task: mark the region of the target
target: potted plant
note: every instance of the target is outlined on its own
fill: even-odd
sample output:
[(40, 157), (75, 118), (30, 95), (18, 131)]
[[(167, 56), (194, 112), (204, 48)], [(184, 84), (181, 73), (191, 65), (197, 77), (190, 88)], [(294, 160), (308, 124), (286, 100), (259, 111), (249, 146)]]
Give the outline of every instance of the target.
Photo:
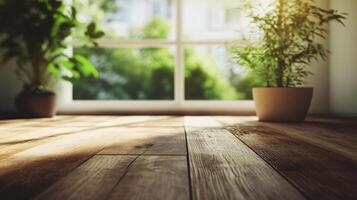
[(97, 77), (98, 73), (93, 65), (84, 57), (80, 55), (68, 53), (69, 42), (80, 39), (83, 45), (95, 45), (94, 40), (100, 38), (105, 34), (101, 31), (98, 31), (95, 23), (82, 24), (78, 21), (77, 16), (76, 8), (71, 5), (65, 3), (61, 0), (13, 0), (9, 1), (0, 1), (0, 60), (3, 64), (11, 60), (16, 60), (17, 66), (17, 75), (24, 83), (24, 87), (20, 93), (16, 98), (16, 105), (21, 112), (35, 117), (50, 117), (54, 115), (56, 111), (55, 93), (49, 89), (51, 82), (55, 81), (61, 78), (69, 80), (75, 79), (81, 76), (92, 76)]
[(339, 12), (335, 10), (324, 9), (317, 6), (313, 0), (277, 0), (265, 8), (254, 6), (248, 3), (245, 7), (248, 12), (248, 16), (255, 28), (253, 37), (246, 39), (247, 45), (241, 48), (233, 45), (232, 52), (234, 57), (238, 64), (247, 68), (253, 72), (264, 83), (266, 87), (262, 88), (253, 88), (253, 96), (256, 106), (256, 111), (260, 121), (303, 121), (307, 114), (311, 101), (313, 93), (313, 88), (307, 88), (301, 87), (306, 77), (311, 74), (307, 67), (312, 61), (320, 59), (327, 59), (329, 52), (320, 41), (325, 39), (328, 33), (328, 23), (332, 21), (336, 21), (342, 24), (347, 14)]

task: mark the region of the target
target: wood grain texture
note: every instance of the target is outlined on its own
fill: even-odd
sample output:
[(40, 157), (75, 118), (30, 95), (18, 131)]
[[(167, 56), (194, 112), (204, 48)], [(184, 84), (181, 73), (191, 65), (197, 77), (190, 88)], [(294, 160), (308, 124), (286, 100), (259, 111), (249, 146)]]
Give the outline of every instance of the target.
[[(94, 116), (56, 116), (55, 118), (43, 119), (39, 119), (27, 120), (30, 122), (24, 123), (21, 119), (22, 125), (13, 126), (5, 131), (0, 131), (0, 160), (20, 152), (37, 146), (46, 143), (66, 137), (68, 135), (75, 135), (87, 131), (96, 130), (100, 131), (103, 129), (114, 128), (119, 127), (117, 133), (124, 129), (119, 128), (131, 125), (134, 126), (137, 124), (162, 121), (164, 119), (169, 118), (164, 116), (156, 116), (152, 117), (148, 116), (137, 116), (139, 117), (131, 116)], [(169, 135), (173, 138), (168, 138), (167, 134), (156, 134), (157, 137), (162, 136), (161, 143), (158, 139), (155, 146), (149, 145), (153, 151), (160, 150), (159, 146), (164, 146), (175, 141), (181, 140), (181, 144), (185, 144), (182, 140), (184, 134), (182, 132), (179, 136)], [(138, 138), (137, 145), (124, 144), (130, 147), (139, 149), (142, 148), (146, 150), (146, 146), (145, 142), (149, 142), (149, 137), (143, 137), (142, 139)], [(171, 147), (169, 154), (179, 154), (183, 152)], [(3, 123), (0, 127), (16, 124), (17, 120), (10, 120), (9, 124)], [(183, 124), (182, 119), (181, 118), (181, 123), (177, 119), (175, 124)], [(166, 136), (169, 142), (164, 140)], [(122, 135), (127, 131), (122, 131)], [(171, 131), (172, 134), (177, 131)], [(121, 137), (124, 141), (126, 138)], [(136, 131), (140, 133), (140, 129)], [(145, 130), (141, 130), (142, 134)], [(161, 131), (153, 131), (157, 133)]]
[(7, 197), (12, 197), (9, 199), (28, 199), (32, 197), (48, 187), (50, 185), (74, 169), (86, 160), (104, 148), (115, 134), (115, 128), (109, 128), (90, 131), (86, 131), (61, 137), (56, 140), (36, 146), (27, 150), (17, 153), (5, 159), (1, 160), (0, 165), (0, 196)]
[(72, 135), (80, 132), (84, 130), (83, 128), (79, 128), (75, 127), (76, 128), (64, 127), (35, 127), (37, 128), (31, 127), (24, 127), (19, 129), (21, 130), (16, 129), (16, 132), (10, 132), (12, 136), (5, 137), (0, 139), (0, 160), (7, 158), (15, 154), (26, 150), (42, 144), (57, 140), (62, 137), (68, 135)]
[(67, 121), (72, 121), (77, 117), (75, 116), (56, 116), (52, 118), (42, 118), (18, 119), (0, 120), (0, 138), (3, 130), (4, 131), (11, 130), (15, 128), (28, 127), (38, 127), (45, 126), (47, 127), (52, 125), (53, 124), (58, 124), (63, 123)]
[[(217, 126), (217, 122), (209, 118), (190, 117), (186, 117), (184, 122), (187, 122), (186, 130), (189, 155), (189, 161), (191, 177), (192, 193), (193, 199), (201, 199), (203, 200), (216, 199), (304, 199), (304, 197), (282, 177), (268, 165), (256, 154), (226, 130)], [(205, 128), (205, 125), (214, 127)]]
[[(97, 127), (98, 126), (113, 127), (118, 127), (118, 126), (122, 127), (126, 127), (130, 126), (133, 127), (137, 127), (143, 126), (143, 124), (159, 123), (163, 123), (168, 119), (172, 117), (166, 116), (110, 116), (111, 118), (107, 120), (97, 123), (99, 122), (92, 122), (95, 123)], [(86, 118), (82, 118), (82, 120), (86, 121)], [(89, 118), (93, 120), (93, 117), (87, 117)]]
[(186, 155), (186, 146), (184, 129), (180, 127), (176, 128), (156, 128), (148, 127), (150, 128), (140, 127), (126, 127), (122, 128), (118, 128), (116, 131), (116, 136), (112, 138), (109, 145), (98, 154), (128, 154), (135, 155), (140, 154), (163, 155)]
[[(39, 119), (0, 120), (0, 199), (51, 199), (209, 199), (305, 199), (357, 199), (356, 188), (357, 121), (315, 118), (310, 118), (304, 123), (296, 124), (266, 123), (258, 122), (256, 117), (233, 117), (229, 116), (213, 117), (204, 116), (196, 117), (164, 116), (57, 116), (55, 118)], [(188, 155), (186, 141), (188, 144)]]
[(47, 121), (48, 119), (55, 120), (53, 119), (59, 120), (67, 117), (69, 116), (57, 116), (53, 118), (30, 118), (32, 119), (26, 118), (18, 118), (0, 119), (0, 127), (9, 127), (22, 125), (27, 124), (27, 125), (30, 124), (36, 123), (36, 122), (45, 120)]
[(322, 119), (320, 118), (309, 118), (303, 123), (276, 123), (258, 122), (256, 117), (231, 117), (228, 116), (224, 117), (216, 117), (214, 118), (228, 126), (231, 126), (235, 124), (241, 124), (261, 126), (269, 127), (278, 130), (295, 138), (300, 139), (308, 143), (318, 146), (327, 150), (332, 151), (357, 162), (357, 121), (351, 120)]
[(357, 198), (357, 164), (352, 160), (346, 158), (336, 153), (317, 146), (283, 133), (279, 130), (263, 126), (242, 124), (227, 128), (234, 134), (289, 180), (298, 188), (310, 199), (329, 199), (333, 200), (338, 199), (344, 200)]
[(135, 127), (144, 127), (148, 128), (149, 127), (158, 128), (162, 127), (175, 128), (179, 128), (179, 127), (183, 128), (184, 126), (184, 117), (180, 116), (151, 116), (151, 120), (144, 121), (133, 124), (131, 124), (128, 126)]
[(312, 125), (308, 122), (300, 124), (282, 124), (278, 123), (274, 124), (266, 123), (259, 123), (265, 126), (273, 128), (281, 131), (294, 137), (315, 145), (330, 151), (332, 151), (357, 162), (357, 128), (352, 131), (344, 132), (332, 129), (333, 128), (325, 128), (322, 126), (316, 124)]
[[(59, 158), (55, 160), (42, 160), (30, 161), (26, 160), (16, 166), (15, 169), (0, 175), (0, 193), (1, 199), (20, 200), (25, 200), (30, 199), (48, 187), (62, 177), (70, 172), (90, 157), (86, 156), (77, 156), (71, 157)], [(6, 160), (1, 162), (7, 162)]]
[(140, 156), (128, 169), (126, 174), (114, 189), (109, 197), (109, 200), (116, 200), (120, 199), (131, 200), (145, 200), (149, 199), (162, 200), (189, 200), (189, 193), (188, 174), (186, 158), (183, 156)]
[[(151, 122), (161, 120), (166, 116), (125, 116), (121, 117), (111, 116), (73, 116), (66, 118), (39, 120), (37, 119), (29, 120), (20, 126), (12, 126), (7, 128), (24, 130), (3, 138), (3, 142), (21, 142), (16, 145), (9, 144), (0, 150), (1, 154), (5, 155), (0, 163), (0, 196), (12, 199), (27, 199), (32, 197), (45, 189), (51, 184), (70, 172), (92, 156), (102, 150), (108, 145), (112, 143), (120, 134), (118, 130), (126, 126), (133, 125), (144, 122)], [(171, 138), (157, 142), (152, 152), (166, 148), (174, 147), (169, 143), (178, 140), (172, 140), (173, 135), (169, 131)], [(57, 130), (67, 128), (74, 129), (64, 134)], [(40, 131), (48, 128), (56, 130), (48, 133)], [(182, 146), (180, 149), (185, 149), (185, 141), (180, 139)], [(179, 132), (180, 138), (184, 137), (184, 132)], [(172, 148), (173, 154), (177, 154), (176, 148)], [(29, 134), (26, 136), (26, 130), (30, 130)], [(145, 152), (148, 149), (144, 145)], [(146, 137), (144, 142), (148, 142)], [(5, 122), (4, 126), (7, 126)], [(139, 142), (138, 144), (144, 144)]]
[(0, 138), (2, 133), (1, 131), (5, 131), (23, 127), (25, 128), (32, 127), (88, 127), (103, 127), (126, 126), (140, 126), (144, 123), (166, 122), (164, 121), (170, 118), (175, 119), (175, 117), (165, 116), (94, 116), (76, 115), (71, 116), (56, 116), (52, 118), (38, 118), (22, 119), (4, 120), (0, 120)]
[(127, 168), (136, 157), (134, 156), (95, 156), (86, 162), (56, 183), (34, 199), (41, 200), (84, 200), (82, 199), (91, 200), (101, 200), (106, 198), (122, 177), (126, 172)]

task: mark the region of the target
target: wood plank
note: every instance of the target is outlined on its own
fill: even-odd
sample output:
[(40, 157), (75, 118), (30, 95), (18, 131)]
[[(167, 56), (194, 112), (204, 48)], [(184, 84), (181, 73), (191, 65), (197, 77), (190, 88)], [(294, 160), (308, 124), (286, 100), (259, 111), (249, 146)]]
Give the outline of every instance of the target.
[(110, 145), (107, 146), (100, 152), (97, 154), (127, 154), (136, 155), (140, 154), (173, 155), (186, 155), (186, 146), (184, 128), (133, 128), (125, 127), (123, 128), (117, 129), (117, 135), (110, 141)]
[(90, 159), (72, 172), (35, 198), (38, 200), (49, 200), (47, 199), (56, 200), (65, 200), (63, 199), (80, 200), (84, 199), (89, 200), (98, 200), (105, 199), (126, 172), (128, 167), (135, 158), (135, 156), (95, 156)]
[(37, 127), (95, 127), (109, 127), (130, 125), (134, 126), (137, 124), (139, 125), (146, 122), (148, 123), (163, 120), (169, 118), (168, 116), (86, 116), (80, 115), (82, 116), (56, 116), (52, 118), (34, 118), (26, 119), (4, 120), (0, 120), (0, 138), (2, 131), (11, 130), (15, 128), (26, 127), (24, 128)]
[(51, 123), (55, 124), (59, 124), (64, 122), (73, 120), (76, 117), (74, 116), (56, 116), (52, 118), (30, 118), (18, 119), (0, 120), (0, 138), (1, 136), (2, 131), (6, 130), (10, 130), (14, 128), (25, 127), (33, 127), (40, 126), (43, 124), (45, 124), (50, 125)]
[(149, 123), (161, 122), (169, 117), (167, 116), (118, 116), (111, 116), (110, 120), (103, 121), (99, 123), (96, 123), (96, 126), (114, 127), (121, 126), (126, 126), (139, 126), (144, 123), (151, 124)]
[[(10, 143), (8, 142), (15, 138), (20, 137), (27, 138), (24, 140), (30, 140), (32, 136), (43, 137), (47, 136), (47, 133), (49, 137), (52, 134), (61, 133), (63, 129), (72, 130), (74, 131), (82, 129), (89, 128), (90, 127), (65, 127), (61, 125), (69, 121), (73, 121), (74, 117), (70, 116), (57, 116), (53, 118), (44, 118), (36, 119), (38, 118), (31, 119), (11, 120), (7, 120), (0, 125), (0, 143), (4, 144), (5, 143)], [(56, 125), (51, 125), (52, 122)]]
[(111, 121), (119, 122), (117, 123), (112, 125), (118, 125), (127, 123), (132, 122), (137, 120), (141, 121), (141, 117), (127, 116), (91, 116), (79, 115), (77, 116), (67, 116), (67, 118), (62, 119), (58, 119), (58, 116), (57, 116), (53, 118), (35, 119), (31, 119), (32, 121), (36, 119), (35, 123), (31, 123), (31, 127), (60, 127), (58, 126), (65, 127), (86, 127), (107, 126), (105, 124)]
[[(151, 116), (89, 116), (82, 115), (74, 117), (73, 120), (60, 123), (61, 127), (105, 127), (107, 128), (112, 127), (129, 125), (135, 123), (137, 123), (148, 120), (152, 120), (154, 118)], [(58, 126), (58, 124), (56, 123), (46, 123), (42, 125), (45, 126)]]
[[(63, 120), (56, 124), (50, 124), (58, 121), (49, 119), (41, 125), (21, 126), (7, 131), (7, 137), (5, 137), (0, 138), (0, 159), (6, 158), (12, 155), (44, 143), (50, 142), (59, 139), (63, 136), (77, 134), (86, 131), (103, 129), (112, 127), (132, 125), (137, 123), (141, 123), (147, 121), (155, 121), (162, 118), (146, 116), (138, 116), (140, 117), (130, 116), (119, 117), (113, 116), (75, 116), (75, 118), (63, 118), (55, 117)], [(162, 143), (158, 140), (155, 146), (149, 145), (153, 151), (161, 149), (157, 147), (166, 146), (166, 141), (162, 139)], [(143, 142), (131, 147), (140, 149), (141, 148), (146, 149), (145, 141)], [(173, 154), (177, 153), (181, 154), (174, 147), (169, 151)], [(169, 140), (171, 144), (181, 138), (177, 138), (176, 140)], [(115, 153), (115, 151), (111, 151), (107, 153)], [(38, 122), (38, 119), (34, 120)], [(127, 146), (127, 144), (122, 144)]]
[[(192, 190), (193, 199), (202, 199), (206, 200), (213, 199), (290, 199), (304, 199), (304, 197), (287, 181), (250, 149), (229, 132), (218, 126), (216, 121), (206, 117), (185, 117), (190, 169)], [(211, 126), (209, 129), (204, 126)]]
[(357, 118), (353, 119), (343, 118), (325, 117), (308, 116), (307, 118), (307, 122), (310, 124), (313, 124), (325, 126), (326, 128), (333, 129), (339, 129), (339, 131), (343, 131), (344, 129), (348, 129), (356, 131), (357, 127)]
[(303, 123), (274, 123), (258, 122), (256, 117), (216, 117), (217, 120), (220, 121), (226, 125), (242, 124), (264, 126), (279, 130), (293, 137), (315, 145), (330, 151), (332, 151), (357, 162), (357, 124), (350, 120), (337, 120), (318, 118), (320, 119), (309, 119)]
[(233, 133), (266, 161), (303, 192), (310, 199), (339, 199), (344, 200), (357, 198), (357, 164), (353, 161), (342, 156), (336, 153), (305, 142), (275, 129), (263, 126), (242, 124), (227, 128)]
[[(103, 149), (107, 145), (111, 143), (118, 135), (118, 129), (131, 125), (145, 121), (153, 121), (159, 118), (148, 116), (140, 117), (131, 116), (119, 117), (111, 117), (96, 124), (95, 122), (96, 117), (85, 116), (85, 117), (79, 117), (78, 125), (72, 124), (75, 127), (89, 129), (82, 131), (45, 140), (39, 144), (30, 142), (30, 145), (18, 152), (1, 160), (0, 165), (0, 196), (10, 197), (14, 199), (27, 199), (37, 194), (45, 189), (52, 183), (56, 181), (74, 169), (89, 158)], [(62, 123), (52, 124), (53, 126), (66, 128), (69, 123), (74, 123), (76, 121), (72, 120), (63, 122), (66, 126), (62, 126)], [(36, 125), (38, 128), (52, 122), (45, 122), (41, 125)], [(90, 120), (91, 123), (84, 122), (81, 120)], [(86, 124), (94, 124), (95, 126), (91, 125), (90, 127)]]
[[(145, 127), (140, 127), (144, 124), (139, 123), (139, 126), (128, 126), (117, 129), (117, 133), (116, 137), (112, 139), (111, 144), (102, 150), (99, 154), (127, 154), (136, 155), (140, 154), (153, 155), (186, 155), (186, 147), (185, 134), (183, 126), (183, 118), (172, 117), (167, 119), (170, 122), (166, 123), (160, 119), (159, 121), (154, 120), (154, 123), (161, 123), (164, 125), (162, 127), (157, 125), (153, 126)], [(174, 127), (166, 127), (169, 123)]]
[(178, 199), (182, 200), (189, 199), (189, 191), (188, 174), (186, 157), (182, 156), (140, 156), (130, 167), (126, 174), (114, 189), (112, 193), (109, 197), (109, 200), (115, 200), (119, 199), (132, 200), (132, 199), (139, 200), (153, 199), (158, 200), (174, 200)]
[(34, 196), (48, 187), (49, 185), (65, 175), (75, 168), (80, 164), (104, 148), (115, 135), (115, 128), (108, 128), (106, 129), (100, 129), (89, 131), (85, 131), (78, 134), (69, 135), (61, 137), (56, 140), (43, 144), (37, 146), (13, 155), (11, 157), (4, 159), (0, 162), (0, 196), (11, 197), (10, 199), (27, 199)]
[(176, 128), (184, 127), (184, 118), (179, 116), (156, 116), (153, 120), (140, 122), (134, 124), (130, 124), (129, 126), (134, 127), (147, 127), (145, 128), (152, 127), (158, 127), (156, 128), (164, 127), (173, 128), (178, 127)]
[(20, 152), (45, 143), (56, 140), (61, 137), (68, 135), (76, 134), (84, 130), (84, 128), (80, 128), (58, 127), (47, 127), (49, 128), (43, 127), (38, 127), (34, 128), (29, 128), (23, 129), (22, 133), (15, 133), (11, 136), (4, 138), (0, 138), (0, 160), (11, 156), (15, 154)]
[(300, 139), (330, 151), (332, 151), (352, 160), (357, 161), (357, 131), (351, 132), (339, 132), (334, 130), (330, 128), (322, 128), (315, 125), (310, 125), (308, 122), (300, 124), (284, 124), (278, 123), (274, 124), (264, 123), (259, 123), (265, 126), (270, 127), (281, 131), (292, 136), (292, 137)]

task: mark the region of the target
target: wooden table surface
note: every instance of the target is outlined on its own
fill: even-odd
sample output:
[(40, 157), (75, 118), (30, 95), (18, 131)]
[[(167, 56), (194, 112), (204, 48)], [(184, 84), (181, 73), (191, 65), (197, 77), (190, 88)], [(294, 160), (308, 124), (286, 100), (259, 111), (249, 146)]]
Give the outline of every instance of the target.
[(27, 199), (59, 200), (70, 199), (94, 199), (98, 200), (111, 199), (160, 199), (164, 200), (179, 199), (219, 200), (226, 199), (288, 200), (293, 199), (339, 199), (344, 200), (357, 199), (357, 121), (321, 118), (309, 118), (305, 123), (270, 123), (258, 122), (255, 117), (219, 116), (58, 116), (51, 119), (34, 119), (0, 120), (0, 200)]

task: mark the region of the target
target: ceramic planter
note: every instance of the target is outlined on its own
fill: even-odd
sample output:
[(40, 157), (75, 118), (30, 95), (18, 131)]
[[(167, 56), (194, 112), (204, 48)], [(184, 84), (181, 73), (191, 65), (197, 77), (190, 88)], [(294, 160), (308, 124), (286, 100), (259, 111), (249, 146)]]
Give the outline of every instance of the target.
[(255, 102), (257, 115), (260, 121), (286, 122), (303, 122), (308, 112), (313, 94), (313, 88), (253, 88), (253, 97)]
[(56, 95), (53, 93), (48, 93), (43, 93), (39, 94), (35, 93), (20, 93), (16, 98), (16, 105), (18, 110), (23, 114), (27, 115), (31, 117), (53, 117), (56, 113)]

